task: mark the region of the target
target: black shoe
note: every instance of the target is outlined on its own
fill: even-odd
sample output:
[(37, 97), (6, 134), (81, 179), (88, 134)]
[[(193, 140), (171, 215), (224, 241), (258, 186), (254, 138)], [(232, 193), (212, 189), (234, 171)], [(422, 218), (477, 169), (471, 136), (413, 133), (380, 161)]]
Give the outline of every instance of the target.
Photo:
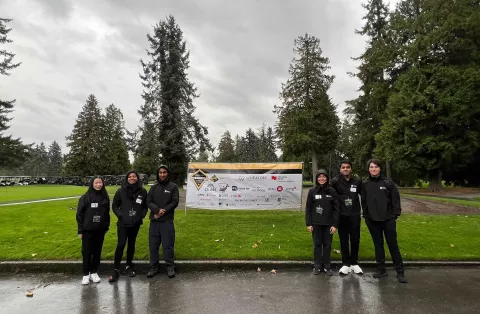
[(120, 273), (119, 270), (115, 269), (114, 269), (112, 274), (109, 278), (108, 280), (110, 283), (118, 281), (119, 277), (120, 277)]
[(168, 278), (174, 278), (175, 276), (175, 271), (173, 267), (172, 268), (168, 268), (167, 270), (167, 274)]
[(388, 272), (387, 274), (386, 270), (379, 270), (373, 274), (373, 277), (378, 279), (379, 278), (385, 277), (388, 276)]
[(329, 276), (333, 276), (333, 271), (329, 268), (327, 269), (325, 269), (325, 275)]
[(313, 271), (313, 275), (319, 275), (321, 273), (321, 269), (316, 267), (314, 267)]
[(126, 266), (126, 268), (124, 272), (128, 277), (135, 277), (136, 274), (132, 266)]
[(401, 283), (408, 283), (408, 282), (407, 278), (406, 278), (404, 273), (397, 273), (397, 280)]
[(158, 272), (158, 267), (154, 266), (152, 267), (151, 267), (147, 274), (147, 277), (150, 278), (154, 277), (159, 271)]

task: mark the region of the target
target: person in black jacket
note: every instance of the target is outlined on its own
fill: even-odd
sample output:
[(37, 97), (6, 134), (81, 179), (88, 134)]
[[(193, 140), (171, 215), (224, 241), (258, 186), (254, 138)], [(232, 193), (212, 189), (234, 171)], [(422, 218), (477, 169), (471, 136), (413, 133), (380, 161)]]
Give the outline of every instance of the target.
[(317, 275), (324, 271), (329, 276), (333, 275), (330, 266), (331, 248), (332, 238), (338, 227), (339, 219), (339, 204), (336, 191), (328, 184), (329, 179), (326, 170), (320, 169), (316, 175), (316, 186), (310, 189), (307, 196), (305, 212), (307, 230), (312, 233), (312, 238), (314, 246), (314, 275)]
[(376, 278), (388, 276), (385, 265), (384, 236), (387, 243), (397, 274), (397, 278), (399, 282), (404, 283), (408, 282), (405, 276), (402, 257), (398, 246), (396, 226), (396, 220), (401, 214), (400, 194), (394, 182), (385, 178), (381, 174), (381, 161), (376, 159), (368, 160), (369, 179), (362, 184), (361, 199), (364, 218), (371, 235), (374, 244), (377, 272), (372, 275)]
[(358, 263), (358, 257), (360, 238), (361, 214), (360, 196), (362, 181), (358, 178), (352, 175), (352, 164), (348, 161), (342, 161), (340, 167), (340, 174), (331, 180), (331, 185), (338, 194), (340, 206), (340, 217), (338, 231), (340, 240), (342, 260), (342, 266), (338, 272), (345, 276), (353, 270), (357, 274), (364, 274)]
[(159, 272), (159, 246), (163, 245), (163, 256), (166, 264), (167, 276), (172, 279), (175, 275), (174, 264), (174, 244), (175, 240), (174, 217), (174, 212), (179, 202), (179, 190), (176, 184), (170, 181), (170, 173), (167, 166), (163, 165), (157, 169), (157, 183), (152, 186), (147, 196), (147, 204), (150, 211), (149, 245), (150, 255), (150, 269), (147, 275), (150, 278)]
[(109, 278), (109, 282), (114, 282), (118, 280), (120, 275), (120, 265), (124, 249), (128, 240), (125, 274), (130, 277), (135, 277), (135, 271), (133, 262), (136, 240), (140, 227), (143, 223), (143, 219), (146, 215), (148, 211), (147, 202), (147, 192), (142, 186), (142, 182), (137, 172), (131, 171), (126, 174), (125, 180), (121, 187), (117, 190), (112, 203), (112, 210), (118, 219), (117, 226), (117, 235), (118, 239), (114, 261), (114, 269), (112, 274)]
[(90, 181), (88, 190), (84, 195), (80, 197), (77, 209), (76, 218), (78, 226), (78, 235), (82, 242), (82, 248), (83, 262), (82, 266), (83, 272), (82, 285), (88, 285), (90, 280), (97, 283), (101, 281), (97, 273), (100, 265), (101, 253), (105, 235), (109, 228), (110, 224), (110, 216), (109, 212), (110, 202), (109, 197), (104, 185), (104, 180), (99, 176), (95, 176)]

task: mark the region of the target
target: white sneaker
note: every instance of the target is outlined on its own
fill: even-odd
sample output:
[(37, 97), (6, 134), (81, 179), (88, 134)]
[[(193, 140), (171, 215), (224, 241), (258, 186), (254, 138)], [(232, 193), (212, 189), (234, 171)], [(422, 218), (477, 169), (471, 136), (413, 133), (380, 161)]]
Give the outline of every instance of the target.
[(82, 285), (88, 285), (90, 280), (90, 276), (88, 275), (84, 276), (83, 275), (82, 281)]
[(99, 283), (101, 280), (97, 273), (93, 273), (91, 274), (90, 275), (90, 279), (95, 283)]
[(351, 268), (351, 270), (353, 270), (355, 274), (363, 274), (363, 272), (361, 268), (357, 265), (352, 265)]
[(346, 266), (342, 266), (339, 271), (340, 274), (346, 275), (351, 272), (352, 269), (350, 267)]

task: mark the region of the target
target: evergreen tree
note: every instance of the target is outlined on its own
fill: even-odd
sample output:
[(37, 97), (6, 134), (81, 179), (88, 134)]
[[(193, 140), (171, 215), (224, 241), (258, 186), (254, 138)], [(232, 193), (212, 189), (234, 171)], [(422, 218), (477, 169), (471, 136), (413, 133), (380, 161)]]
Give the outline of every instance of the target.
[(128, 151), (125, 135), (125, 130), (123, 116), (122, 112), (112, 104), (106, 108), (102, 133), (103, 142), (102, 157), (101, 156), (102, 164), (103, 174), (111, 174), (115, 175), (122, 174), (128, 170), (130, 166)]
[[(14, 168), (20, 166), (24, 161), (27, 156), (26, 153), (28, 149), (28, 146), (22, 144), (21, 140), (13, 138), (11, 135), (5, 135), (5, 131), (9, 128), (8, 122), (12, 119), (7, 116), (13, 109), (15, 100), (4, 100), (0, 99), (0, 168)], [(10, 71), (18, 67), (21, 63), (13, 63), (14, 54), (0, 48), (0, 75), (6, 76), (10, 75)], [(7, 28), (6, 24), (12, 20), (10, 19), (0, 18), (0, 44), (5, 44), (13, 42), (7, 36), (11, 29), (12, 28)]]
[(323, 56), (320, 46), (320, 40), (307, 34), (294, 40), (294, 50), (295, 56), (289, 68), (290, 79), (283, 85), (280, 95), (282, 106), (275, 106), (275, 112), (278, 116), (277, 127), (277, 132), (283, 152), (288, 156), (299, 156), (308, 154), (312, 160), (312, 176), (314, 177), (318, 167), (318, 155), (329, 154), (336, 148), (339, 134), (339, 120), (334, 107), (327, 93), (329, 88), (333, 81), (334, 77), (327, 74), (329, 68), (329, 59)]
[(48, 176), (60, 176), (62, 173), (63, 158), (61, 148), (57, 141), (53, 141), (49, 148), (48, 153)]
[(258, 162), (260, 158), (260, 141), (259, 139), (253, 130), (253, 129), (250, 128), (246, 131), (243, 144), (244, 146), (244, 157), (242, 161), (243, 162)]
[[(388, 117), (381, 128), (381, 132), (377, 135), (378, 153), (399, 163), (402, 170), (415, 172), (429, 179), (431, 192), (443, 189), (441, 183), (443, 174), (464, 167), (472, 160), (479, 146), (480, 132), (480, 58), (478, 54), (480, 39), (480, 9), (477, 3), (467, 0), (445, 2), (440, 0), (424, 1), (407, 0), (397, 6), (396, 21), (392, 26), (396, 33), (408, 35), (408, 44), (404, 49), (404, 64), (409, 64), (408, 68), (399, 75), (389, 100), (387, 113)], [(416, 12), (415, 18), (406, 12)]]
[[(143, 98), (147, 106), (153, 110), (147, 110), (154, 115), (152, 121), (158, 133), (158, 154), (162, 163), (169, 165), (171, 172), (172, 180), (181, 184), (183, 179), (187, 163), (203, 149), (212, 151), (212, 147), (207, 138), (207, 129), (199, 123), (198, 119), (194, 115), (195, 108), (193, 101), (197, 96), (196, 89), (187, 76), (187, 71), (189, 67), (189, 53), (186, 48), (186, 43), (183, 38), (183, 32), (177, 24), (173, 16), (168, 16), (166, 20), (159, 21), (154, 28), (152, 35), (147, 35), (150, 46), (148, 53), (150, 58), (149, 62), (141, 61), (143, 72), (141, 76), (144, 86)], [(148, 162), (156, 157), (148, 158)]]
[(47, 176), (49, 169), (49, 163), (48, 152), (44, 143), (43, 142), (39, 145), (36, 145), (30, 149), (29, 148), (28, 157), (23, 164), (21, 168), (24, 175), (36, 177), (41, 176)]
[(264, 124), (259, 130), (258, 134), (260, 146), (259, 155), (259, 162), (276, 162), (278, 159), (275, 152), (275, 141), (273, 129), (271, 126), (266, 128)]
[(102, 132), (104, 119), (96, 98), (92, 93), (88, 98), (77, 118), (71, 134), (66, 137), (67, 141), (67, 146), (70, 150), (66, 157), (65, 171), (67, 175), (88, 176), (102, 173), (102, 159), (103, 153)]
[(218, 146), (219, 154), (217, 158), (217, 162), (234, 162), (235, 160), (235, 149), (234, 142), (231, 136), (231, 133), (227, 130), (222, 136)]
[(235, 162), (246, 162), (248, 152), (246, 150), (245, 139), (237, 134), (235, 138), (234, 147), (235, 145)]

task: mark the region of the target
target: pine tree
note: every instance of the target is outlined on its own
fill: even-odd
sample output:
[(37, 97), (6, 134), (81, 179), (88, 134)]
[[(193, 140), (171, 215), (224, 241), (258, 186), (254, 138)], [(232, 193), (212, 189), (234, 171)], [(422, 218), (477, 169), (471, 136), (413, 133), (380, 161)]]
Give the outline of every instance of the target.
[[(434, 192), (442, 189), (441, 181), (444, 173), (464, 167), (472, 160), (480, 144), (480, 58), (478, 54), (480, 39), (479, 31), (480, 19), (479, 5), (467, 0), (463, 0), (447, 2), (438, 0), (426, 1), (407, 0), (400, 4), (395, 15), (396, 20), (392, 27), (396, 33), (406, 35), (408, 45), (404, 46), (403, 64), (409, 65), (398, 77), (388, 103), (387, 118), (381, 128), (381, 132), (376, 136), (379, 154), (397, 161), (402, 170), (417, 173), (430, 181), (429, 189)], [(410, 11), (416, 14), (414, 19)]]
[(235, 160), (235, 149), (234, 142), (231, 136), (231, 133), (227, 130), (222, 136), (218, 146), (219, 154), (217, 158), (217, 162), (234, 162)]
[(96, 98), (92, 93), (88, 98), (77, 118), (71, 134), (66, 137), (67, 141), (67, 146), (70, 150), (66, 157), (65, 171), (67, 175), (72, 175), (85, 176), (98, 174), (102, 174), (102, 155), (103, 151), (102, 136), (103, 125), (104, 119)]
[[(12, 112), (15, 100), (10, 100), (8, 101), (0, 99), (0, 168), (14, 168), (20, 166), (26, 158), (26, 153), (28, 149), (28, 146), (23, 145), (20, 139), (16, 139), (9, 135), (8, 136), (4, 134), (9, 127), (8, 123), (12, 119), (8, 117), (8, 113)], [(14, 54), (5, 50), (0, 50), (0, 75), (6, 76), (10, 75), (10, 71), (18, 67), (22, 63), (13, 63)], [(11, 29), (12, 28), (7, 28), (6, 24), (12, 20), (10, 19), (0, 18), (0, 44), (5, 44), (13, 42), (7, 36)]]
[(313, 36), (306, 34), (294, 40), (294, 50), (295, 56), (289, 68), (290, 79), (283, 85), (280, 95), (282, 106), (275, 106), (275, 112), (278, 116), (277, 132), (284, 155), (291, 156), (310, 155), (312, 159), (312, 177), (318, 169), (318, 156), (331, 153), (336, 147), (339, 134), (339, 120), (334, 107), (327, 93), (329, 88), (333, 81), (334, 77), (326, 73), (330, 69), (329, 59), (323, 56), (320, 46), (320, 40)]
[(102, 152), (102, 173), (116, 175), (125, 173), (130, 167), (128, 151), (125, 135), (125, 130), (123, 116), (122, 112), (112, 104), (106, 108), (102, 130), (103, 145)]
[(48, 176), (60, 176), (62, 173), (63, 157), (60, 145), (55, 141), (53, 141), (49, 148), (48, 153)]
[[(170, 15), (155, 26), (152, 35), (147, 35), (150, 46), (148, 53), (150, 60), (146, 62), (142, 60), (143, 73), (141, 77), (143, 81), (144, 91), (143, 97), (146, 104), (151, 110), (147, 111), (153, 115), (151, 121), (157, 130), (158, 152), (162, 163), (169, 165), (173, 181), (182, 183), (187, 163), (202, 150), (213, 150), (206, 136), (208, 133), (206, 128), (200, 124), (194, 113), (195, 107), (192, 101), (198, 97), (196, 89), (187, 76), (187, 71), (189, 67), (189, 53), (186, 48), (186, 43), (183, 38), (183, 32), (177, 24), (174, 17)], [(155, 158), (148, 157), (148, 162)]]

